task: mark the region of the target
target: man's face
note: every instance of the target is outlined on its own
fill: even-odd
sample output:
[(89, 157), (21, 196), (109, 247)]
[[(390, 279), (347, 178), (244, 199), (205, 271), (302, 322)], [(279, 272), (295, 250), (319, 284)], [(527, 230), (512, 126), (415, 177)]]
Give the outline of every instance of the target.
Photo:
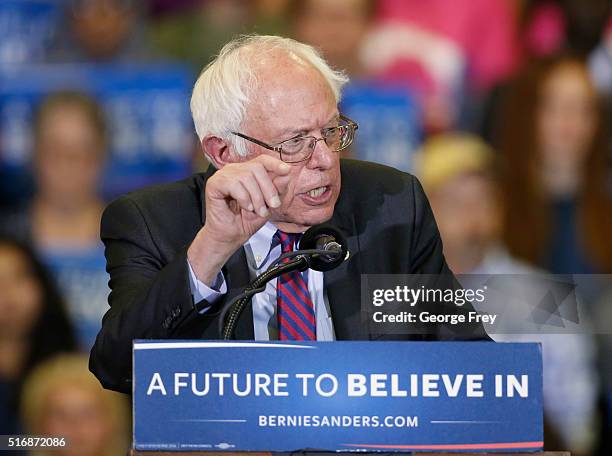
[(495, 185), (490, 179), (482, 175), (469, 173), (455, 176), (430, 193), (430, 201), (440, 232), (444, 245), (444, 253), (451, 270), (456, 273), (467, 273), (479, 266), (492, 246), (498, 241), (501, 221), (501, 209), (498, 203)]
[[(273, 145), (299, 135), (321, 137), (321, 129), (337, 125), (338, 111), (335, 98), (328, 83), (318, 71), (309, 65), (291, 57), (277, 57), (265, 63), (265, 67), (260, 74), (261, 82), (247, 110), (243, 133)], [(312, 155), (308, 160), (291, 165), (291, 173), (282, 179), (288, 184), (285, 193), (280, 195), (281, 207), (272, 210), (271, 220), (281, 229), (288, 232), (299, 232), (310, 226), (327, 221), (331, 218), (340, 190), (341, 183), (339, 153), (331, 151), (323, 141), (319, 141)], [(249, 143), (249, 160), (263, 153), (279, 158), (279, 154), (256, 145)]]

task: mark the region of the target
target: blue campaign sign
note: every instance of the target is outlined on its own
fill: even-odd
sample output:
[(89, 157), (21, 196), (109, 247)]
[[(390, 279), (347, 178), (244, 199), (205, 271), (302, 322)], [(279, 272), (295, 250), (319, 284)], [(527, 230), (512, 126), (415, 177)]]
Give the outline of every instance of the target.
[(108, 309), (108, 295), (110, 291), (108, 284), (109, 276), (105, 269), (104, 247), (101, 241), (98, 245), (87, 248), (66, 248), (44, 249), (39, 252), (44, 264), (52, 274), (62, 293), (81, 348), (85, 351), (90, 351), (100, 330), (102, 318)]
[[(194, 133), (189, 107), (189, 100), (194, 75), (183, 65), (168, 64), (82, 64), (52, 65), (25, 65), (0, 71), (0, 172), (14, 183), (28, 185), (27, 180), (23, 178), (29, 171), (33, 150), (32, 120), (38, 104), (45, 96), (57, 91), (74, 90), (89, 93), (99, 101), (106, 116), (109, 144), (107, 166), (102, 185), (102, 194), (109, 199), (126, 192), (146, 185), (179, 179), (190, 175)], [(16, 191), (5, 187), (0, 181), (0, 191)]]
[(358, 123), (359, 129), (355, 138), (355, 143), (351, 148), (351, 152), (354, 158), (378, 163), (394, 167), (403, 171), (411, 172), (413, 168), (413, 157), (422, 140), (423, 134), (421, 114), (415, 99), (407, 88), (371, 83), (358, 83), (351, 83), (344, 89), (341, 105), (342, 112)]
[(134, 341), (134, 447), (140, 450), (171, 450), (292, 451), (302, 449), (341, 451), (474, 451), (541, 450), (543, 445), (541, 348), (539, 344), (502, 344), (486, 342), (316, 342), (293, 343), (273, 342), (205, 342)]
[(10, 66), (30, 62), (39, 62), (43, 61), (61, 22), (63, 11), (61, 2), (57, 0), (1, 0), (0, 5), (0, 66)]

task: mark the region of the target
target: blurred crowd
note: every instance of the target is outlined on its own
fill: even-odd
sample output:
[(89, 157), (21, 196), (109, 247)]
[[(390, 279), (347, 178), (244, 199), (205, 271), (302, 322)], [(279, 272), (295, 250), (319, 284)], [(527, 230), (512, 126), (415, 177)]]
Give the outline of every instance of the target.
[[(107, 200), (134, 188), (202, 171), (207, 165), (199, 150), (188, 112), (189, 91), (199, 72), (226, 41), (240, 33), (282, 34), (316, 46), (331, 64), (351, 76), (340, 109), (359, 124), (358, 138), (348, 157), (388, 164), (417, 175), (425, 187), (442, 236), (446, 260), (456, 274), (528, 274), (540, 271), (601, 277), (612, 273), (612, 120), (612, 0), (1, 0), (0, 5), (0, 427), (1, 433), (66, 435), (73, 444), (57, 454), (118, 455), (129, 445), (129, 405), (125, 397), (103, 390), (87, 369), (87, 356), (107, 307), (108, 279), (99, 232), (100, 217)], [(545, 448), (585, 455), (612, 455), (612, 290), (600, 287), (587, 296), (584, 319), (597, 322), (598, 332), (560, 335), (522, 334), (493, 336), (498, 341), (539, 341), (544, 345)]]

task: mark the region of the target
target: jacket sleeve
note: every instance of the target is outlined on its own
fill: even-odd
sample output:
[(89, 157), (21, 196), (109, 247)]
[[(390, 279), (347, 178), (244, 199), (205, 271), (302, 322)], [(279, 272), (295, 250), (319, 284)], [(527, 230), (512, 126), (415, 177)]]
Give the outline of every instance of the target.
[(132, 344), (134, 339), (166, 339), (199, 338), (203, 327), (211, 322), (212, 315), (199, 315), (195, 310), (190, 287), (186, 246), (168, 261), (164, 261), (155, 243), (145, 219), (136, 203), (127, 195), (109, 204), (103, 215), (101, 225), (101, 238), (105, 245), (105, 253), (110, 281), (109, 309), (103, 318), (102, 326), (91, 352), (90, 369), (105, 388), (127, 393), (131, 393), (132, 355)]

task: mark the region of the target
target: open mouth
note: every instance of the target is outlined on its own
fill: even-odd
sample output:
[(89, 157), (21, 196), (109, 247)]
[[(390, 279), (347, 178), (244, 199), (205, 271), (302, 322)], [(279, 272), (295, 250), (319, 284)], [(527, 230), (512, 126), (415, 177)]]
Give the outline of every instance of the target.
[(305, 193), (301, 194), (303, 200), (311, 205), (318, 205), (326, 203), (330, 197), (332, 192), (330, 186), (322, 186), (313, 189)]
[(316, 198), (322, 195), (327, 189), (327, 187), (326, 186), (322, 186), (309, 191), (310, 192), (307, 192), (308, 195), (313, 198)]

